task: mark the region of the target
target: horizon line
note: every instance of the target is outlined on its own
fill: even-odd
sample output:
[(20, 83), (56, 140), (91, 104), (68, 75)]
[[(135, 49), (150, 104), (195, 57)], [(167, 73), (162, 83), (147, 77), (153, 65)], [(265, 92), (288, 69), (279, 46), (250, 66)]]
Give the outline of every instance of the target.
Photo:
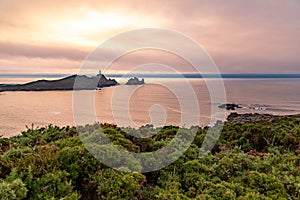
[[(298, 74), (286, 73), (287, 74), (271, 73), (232, 73), (212, 74), (204, 74), (192, 73), (172, 74), (168, 73), (164, 74), (164, 73), (159, 74), (155, 73), (151, 74), (152, 73), (131, 73), (125, 74), (113, 73), (104, 74), (104, 75), (111, 78), (128, 78), (136, 76), (136, 77), (143, 78), (300, 78), (300, 73)], [(0, 78), (61, 78), (70, 76), (75, 74), (48, 74), (42, 73), (36, 74), (38, 73), (29, 74), (21, 73), (19, 74), (0, 74)], [(87, 76), (91, 76), (94, 74), (87, 74)]]

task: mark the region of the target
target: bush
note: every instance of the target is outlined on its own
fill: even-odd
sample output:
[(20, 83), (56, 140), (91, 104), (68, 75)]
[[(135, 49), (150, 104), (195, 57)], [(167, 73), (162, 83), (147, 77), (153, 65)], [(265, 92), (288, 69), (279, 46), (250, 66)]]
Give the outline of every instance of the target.
[[(80, 128), (82, 132), (79, 138), (76, 128), (67, 127), (61, 128), (52, 125), (42, 128), (31, 128), (16, 137), (8, 138), (0, 138), (1, 153), (0, 160), (0, 199), (142, 199), (146, 200), (159, 199), (286, 199), (300, 199), (300, 124), (298, 119), (273, 119), (272, 123), (259, 122), (235, 123), (231, 122), (224, 125), (221, 136), (214, 148), (203, 157), (199, 158), (199, 153), (209, 128), (193, 127), (189, 129), (180, 129), (174, 126), (169, 126), (161, 128), (154, 128), (150, 125), (144, 126), (137, 129), (128, 128), (122, 129), (112, 124), (99, 124), (89, 125)], [(147, 169), (180, 155), (179, 148), (188, 150), (170, 165), (160, 170), (146, 173), (123, 172), (132, 170), (141, 171), (143, 166)], [(135, 158), (135, 153), (128, 156), (125, 152), (150, 152), (161, 149), (171, 154), (160, 158), (148, 154), (140, 161)], [(112, 169), (97, 160), (89, 150), (94, 150), (94, 154), (106, 160), (107, 164), (123, 170)], [(188, 148), (185, 142), (191, 138), (195, 128), (197, 132), (193, 142)], [(116, 146), (123, 151), (115, 151)], [(103, 131), (101, 135), (99, 130), (100, 126)], [(129, 167), (124, 169), (124, 164)]]

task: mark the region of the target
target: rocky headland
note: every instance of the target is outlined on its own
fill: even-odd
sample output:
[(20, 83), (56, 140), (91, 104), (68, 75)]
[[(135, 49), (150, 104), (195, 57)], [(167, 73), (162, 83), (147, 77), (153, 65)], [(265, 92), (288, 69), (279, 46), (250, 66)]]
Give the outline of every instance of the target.
[[(7, 91), (40, 91), (63, 90), (91, 90), (100, 89), (98, 88), (113, 86), (118, 85), (117, 81), (113, 79), (108, 79), (102, 74), (98, 74), (98, 75), (90, 77), (89, 76), (81, 75), (72, 75), (61, 79), (55, 80), (40, 80), (27, 83), (23, 84), (1, 84), (0, 87), (0, 92)], [(76, 79), (76, 83), (74, 87), (74, 85)]]

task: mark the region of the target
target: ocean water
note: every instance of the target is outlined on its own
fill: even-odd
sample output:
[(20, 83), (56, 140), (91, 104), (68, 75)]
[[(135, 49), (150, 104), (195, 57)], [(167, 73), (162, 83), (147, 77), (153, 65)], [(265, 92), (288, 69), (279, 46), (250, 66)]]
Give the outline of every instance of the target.
[[(277, 115), (300, 114), (300, 78), (277, 79), (223, 79), (226, 97), (215, 95), (213, 99), (211, 93), (207, 87), (209, 81), (213, 82), (218, 80), (211, 79), (206, 82), (202, 79), (187, 79), (170, 78), (168, 79), (146, 79), (146, 84), (139, 86), (129, 86), (123, 85), (124, 81), (120, 80), (121, 85), (114, 87), (110, 87), (95, 91), (79, 91), (78, 97), (71, 91), (16, 92), (4, 92), (0, 93), (0, 134), (6, 137), (18, 134), (27, 127), (40, 127), (52, 124), (61, 126), (78, 124), (86, 122), (90, 123), (98, 121), (103, 122), (114, 123), (120, 126), (125, 126), (136, 127), (150, 123), (156, 126), (171, 125), (178, 125), (188, 127), (192, 125), (199, 125), (203, 126), (211, 124), (217, 117), (211, 115), (216, 113), (228, 115), (230, 112), (247, 113), (268, 113)], [(243, 108), (233, 111), (225, 111), (218, 108), (219, 103), (224, 103), (224, 98), (226, 102), (233, 102), (242, 105)], [(0, 80), (0, 83), (9, 82), (20, 83), (25, 81), (16, 78), (16, 80)], [(87, 105), (90, 103), (89, 98), (95, 102), (91, 105)], [(76, 103), (79, 95), (81, 104)], [(73, 119), (77, 119), (76, 124)]]

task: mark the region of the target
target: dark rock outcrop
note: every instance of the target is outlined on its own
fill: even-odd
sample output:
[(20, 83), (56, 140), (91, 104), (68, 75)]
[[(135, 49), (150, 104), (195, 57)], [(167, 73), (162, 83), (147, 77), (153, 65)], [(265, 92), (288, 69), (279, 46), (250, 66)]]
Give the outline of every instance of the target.
[(134, 78), (130, 78), (127, 82), (126, 85), (141, 85), (145, 84), (144, 79), (139, 80), (137, 77), (132, 77)]
[(226, 104), (222, 104), (217, 107), (222, 108), (229, 110), (234, 110), (238, 108), (242, 108), (243, 107), (237, 104), (231, 103), (224, 103)]
[(113, 79), (108, 79), (102, 74), (98, 74), (97, 76), (87, 77), (89, 76), (81, 75), (74, 75), (60, 79), (56, 80), (40, 80), (23, 84), (6, 85), (4, 84), (0, 85), (0, 92), (3, 91), (40, 91), (63, 90), (94, 90), (99, 88), (113, 86), (118, 85), (117, 81)]

